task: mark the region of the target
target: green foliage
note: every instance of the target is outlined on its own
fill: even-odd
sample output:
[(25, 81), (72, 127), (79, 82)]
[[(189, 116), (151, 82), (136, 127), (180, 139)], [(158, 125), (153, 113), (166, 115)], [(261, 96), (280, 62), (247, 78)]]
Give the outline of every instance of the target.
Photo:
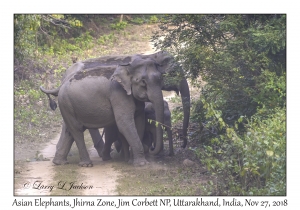
[(124, 30), (126, 28), (127, 24), (127, 22), (125, 21), (121, 21), (123, 22), (114, 23), (116, 24), (111, 24), (111, 28), (115, 30), (119, 30), (117, 31)]
[(155, 15), (131, 15), (131, 18), (133, 19), (130, 20), (132, 23), (140, 25), (146, 23), (150, 24), (154, 24), (158, 22), (159, 20), (159, 18)]
[[(286, 122), (285, 109), (278, 108), (266, 119), (262, 120), (261, 114), (256, 114), (244, 123), (247, 131), (242, 133), (237, 130), (238, 126), (230, 127), (221, 122), (223, 120), (218, 118), (218, 111), (210, 109), (214, 113), (211, 120), (216, 122), (212, 125), (218, 124), (217, 128), (221, 128), (225, 131), (221, 134), (216, 133), (208, 139), (196, 149), (196, 153), (200, 159), (212, 173), (218, 176), (218, 184), (215, 191), (222, 195), (286, 195)], [(207, 124), (205, 129), (210, 128)]]
[[(202, 162), (206, 165), (208, 169), (218, 177), (218, 186), (215, 190), (215, 194), (238, 195), (285, 195), (286, 191), (285, 151), (286, 147), (285, 128), (286, 84), (286, 16), (282, 15), (165, 15), (160, 24), (160, 30), (153, 36), (153, 40), (158, 48), (166, 50), (175, 55), (176, 60), (181, 64), (185, 75), (193, 80), (198, 81), (200, 77), (206, 84), (201, 91), (201, 99), (194, 104), (191, 117), (193, 121), (199, 124), (199, 130), (202, 130), (198, 148), (196, 152)], [(165, 39), (159, 39), (163, 34)]]
[[(60, 43), (62, 37), (65, 38), (68, 36), (77, 35), (77, 29), (83, 26), (82, 22), (71, 15), (54, 15), (14, 15), (14, 47), (15, 63), (20, 62), (25, 58), (29, 58), (38, 55), (39, 50), (44, 49), (49, 47), (53, 47), (52, 52), (56, 54), (56, 48), (62, 48), (54, 45), (61, 44), (66, 45), (66, 43)], [(70, 50), (77, 50), (71, 47)], [(62, 53), (59, 49), (57, 52)], [(43, 46), (47, 44), (47, 47)], [(51, 50), (48, 51), (51, 53)]]
[(94, 40), (92, 36), (91, 37), (90, 32), (86, 32), (81, 35), (75, 38), (72, 38), (68, 40), (62, 39), (58, 39), (53, 42), (52, 46), (49, 47), (46, 45), (45, 44), (43, 48), (40, 48), (41, 51), (48, 55), (52, 55), (50, 56), (57, 55), (61, 55), (66, 54), (69, 52), (77, 52), (77, 53), (85, 50), (90, 49), (94, 46)]
[(172, 124), (175, 124), (183, 121), (183, 111), (182, 107), (177, 107), (173, 109), (172, 112), (172, 116), (171, 120)]
[(59, 113), (53, 113), (53, 115), (49, 115), (48, 101), (44, 94), (39, 90), (38, 84), (31, 82), (38, 79), (33, 77), (31, 81), (23, 80), (18, 85), (15, 89), (14, 94), (15, 107), (14, 108), (14, 120), (15, 142), (18, 143), (23, 143), (32, 142), (40, 140), (41, 129), (43, 134), (46, 131), (43, 131), (44, 127), (53, 124), (53, 121), (59, 119)]
[(132, 22), (139, 25), (143, 24), (145, 22), (144, 19), (140, 18), (141, 17), (138, 17), (134, 18), (130, 21)]
[(159, 20), (154, 14), (152, 17), (151, 15), (149, 22), (153, 24), (158, 22)]
[[(174, 124), (179, 123), (183, 121), (183, 110), (182, 106), (177, 106), (179, 107), (175, 107), (172, 111), (172, 115), (171, 120), (172, 125), (176, 125)], [(181, 98), (177, 95), (173, 97), (170, 100), (171, 103), (180, 104), (181, 102)]]
[(111, 33), (107, 35), (103, 35), (98, 38), (97, 43), (102, 45), (107, 44), (114, 44), (112, 43), (116, 42), (117, 39), (114, 33)]
[(34, 51), (36, 43), (36, 34), (38, 29), (40, 25), (40, 15), (15, 15), (14, 18), (14, 51), (15, 61), (18, 59), (22, 60), (24, 57), (32, 55)]
[(55, 78), (60, 79), (64, 73), (65, 73), (66, 69), (65, 67), (61, 67), (54, 70), (54, 76)]

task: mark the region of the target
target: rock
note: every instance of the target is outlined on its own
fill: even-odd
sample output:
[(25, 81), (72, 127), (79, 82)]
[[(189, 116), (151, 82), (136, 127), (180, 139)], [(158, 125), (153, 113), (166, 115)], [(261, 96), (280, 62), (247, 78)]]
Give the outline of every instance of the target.
[(114, 150), (112, 150), (110, 154), (113, 159), (116, 159), (121, 158), (121, 151), (119, 154), (115, 148)]
[(42, 107), (43, 105), (43, 101), (39, 101), (36, 103), (37, 105)]
[(183, 165), (186, 166), (190, 167), (191, 166), (195, 165), (195, 162), (192, 161), (188, 159), (186, 159), (183, 161)]

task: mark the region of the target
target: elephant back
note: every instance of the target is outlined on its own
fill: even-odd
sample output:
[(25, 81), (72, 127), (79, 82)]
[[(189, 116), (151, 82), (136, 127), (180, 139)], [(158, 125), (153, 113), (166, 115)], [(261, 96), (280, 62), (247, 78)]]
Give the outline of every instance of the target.
[(119, 65), (132, 62), (134, 56), (105, 56), (97, 58), (89, 59), (81, 62), (84, 64), (84, 69), (89, 69), (97, 67), (106, 66), (110, 66)]
[(108, 79), (112, 76), (117, 67), (117, 65), (112, 65), (108, 66), (98, 66), (91, 68), (86, 69), (82, 69), (78, 71), (71, 77), (69, 81), (77, 80), (81, 80), (87, 77), (104, 77)]

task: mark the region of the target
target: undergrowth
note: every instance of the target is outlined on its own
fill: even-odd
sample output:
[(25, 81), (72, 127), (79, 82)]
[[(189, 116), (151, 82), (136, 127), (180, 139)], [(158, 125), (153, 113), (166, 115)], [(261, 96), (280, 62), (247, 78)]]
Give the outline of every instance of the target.
[[(53, 111), (50, 109), (47, 96), (40, 91), (38, 87), (42, 86), (47, 89), (57, 88), (60, 84), (62, 76), (66, 70), (74, 62), (91, 58), (114, 54), (129, 54), (140, 53), (149, 47), (148, 42), (152, 29), (151, 25), (136, 26), (131, 24), (114, 22), (110, 21), (109, 16), (99, 16), (95, 16), (93, 22), (99, 26), (91, 25), (90, 22), (78, 21), (73, 23), (79, 25), (74, 32), (76, 36), (68, 38), (63, 37), (70, 35), (58, 36), (59, 31), (52, 31), (56, 38), (49, 40), (43, 44), (39, 42), (36, 47), (36, 42), (30, 42), (32, 36), (28, 37), (28, 54), (22, 52), (18, 54), (27, 55), (15, 61), (14, 84), (14, 130), (15, 148), (23, 147), (29, 144), (37, 144), (50, 140), (59, 129), (62, 121), (59, 110)], [(30, 24), (17, 18), (19, 20), (18, 24)], [(139, 30), (135, 29), (139, 26)], [(94, 33), (97, 31), (101, 33)]]

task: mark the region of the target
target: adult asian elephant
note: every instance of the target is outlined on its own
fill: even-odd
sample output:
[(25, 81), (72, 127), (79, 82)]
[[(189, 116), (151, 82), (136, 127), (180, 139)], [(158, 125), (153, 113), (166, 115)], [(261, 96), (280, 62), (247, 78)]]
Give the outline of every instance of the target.
[[(182, 69), (175, 63), (173, 58), (167, 52), (161, 51), (156, 53), (148, 55), (141, 55), (141, 54), (126, 56), (106, 56), (98, 58), (90, 59), (82, 61), (85, 69), (90, 68), (104, 67), (107, 66), (116, 65), (128, 62), (132, 62), (133, 58), (139, 57), (143, 59), (149, 58), (160, 64), (161, 64), (161, 69), (167, 74), (164, 75), (161, 88), (167, 91), (174, 91), (178, 94), (180, 93), (182, 99), (183, 111), (183, 119), (182, 134), (180, 134), (180, 138), (183, 139), (182, 147), (185, 148), (187, 144), (187, 130), (189, 122), (190, 112), (190, 96), (189, 87), (187, 81), (184, 77), (174, 79), (174, 74), (184, 75)], [(102, 151), (104, 144), (98, 129), (88, 129), (91, 135), (96, 149), (100, 157), (102, 156)], [(73, 74), (82, 69), (82, 67), (77, 67), (76, 64), (71, 67), (67, 69), (62, 82), (66, 79), (72, 76)], [(117, 131), (110, 127), (108, 132), (106, 132), (105, 138), (113, 142), (117, 137)], [(50, 98), (48, 93), (50, 103), (50, 107), (54, 110), (56, 106), (55, 102)], [(110, 75), (112, 74), (113, 68), (110, 73), (108, 69), (102, 74)], [(52, 95), (58, 94), (59, 88), (55, 89), (57, 90), (52, 91)], [(42, 92), (45, 89), (41, 88)]]
[[(41, 90), (47, 94), (57, 95), (60, 109), (64, 122), (60, 138), (55, 156), (53, 160), (54, 164), (66, 164), (69, 151), (74, 140), (78, 148), (80, 157), (80, 166), (93, 166), (89, 157), (84, 140), (83, 133), (84, 129), (95, 129), (117, 125), (119, 131), (124, 136), (131, 147), (133, 152), (133, 165), (143, 165), (147, 163), (144, 154), (144, 150), (141, 142), (144, 132), (145, 121), (144, 108), (144, 102), (149, 101), (153, 103), (157, 114), (157, 121), (163, 123), (163, 110), (164, 106), (162, 92), (161, 93), (163, 71), (159, 63), (150, 58), (143, 58), (137, 57), (124, 58), (122, 62), (97, 65), (97, 61), (83, 62), (76, 63), (68, 70), (61, 86), (54, 90), (47, 91), (41, 87)], [(151, 153), (156, 154), (162, 149), (162, 128), (158, 126), (156, 132), (157, 137), (156, 147)]]
[[(139, 57), (145, 59), (150, 58), (154, 60), (161, 65), (161, 67), (166, 74), (163, 77), (162, 90), (170, 91), (174, 91), (181, 96), (183, 109), (183, 118), (182, 133), (180, 133), (180, 137), (183, 141), (182, 147), (185, 148), (187, 144), (187, 131), (189, 123), (190, 111), (190, 93), (188, 84), (186, 79), (183, 75), (183, 71), (180, 66), (176, 63), (171, 55), (164, 51), (160, 51), (153, 54), (145, 55), (139, 54), (128, 56), (106, 56), (94, 59), (90, 59), (83, 62), (90, 63), (97, 63), (94, 65), (104, 65), (117, 64), (121, 62), (128, 61), (135, 57)], [(115, 141), (117, 131), (112, 131), (105, 134), (105, 139), (114, 139), (108, 141)], [(94, 140), (94, 145), (100, 145), (102, 140), (101, 141), (99, 138)], [(100, 136), (99, 131), (94, 131), (94, 134), (98, 132), (98, 136)]]

